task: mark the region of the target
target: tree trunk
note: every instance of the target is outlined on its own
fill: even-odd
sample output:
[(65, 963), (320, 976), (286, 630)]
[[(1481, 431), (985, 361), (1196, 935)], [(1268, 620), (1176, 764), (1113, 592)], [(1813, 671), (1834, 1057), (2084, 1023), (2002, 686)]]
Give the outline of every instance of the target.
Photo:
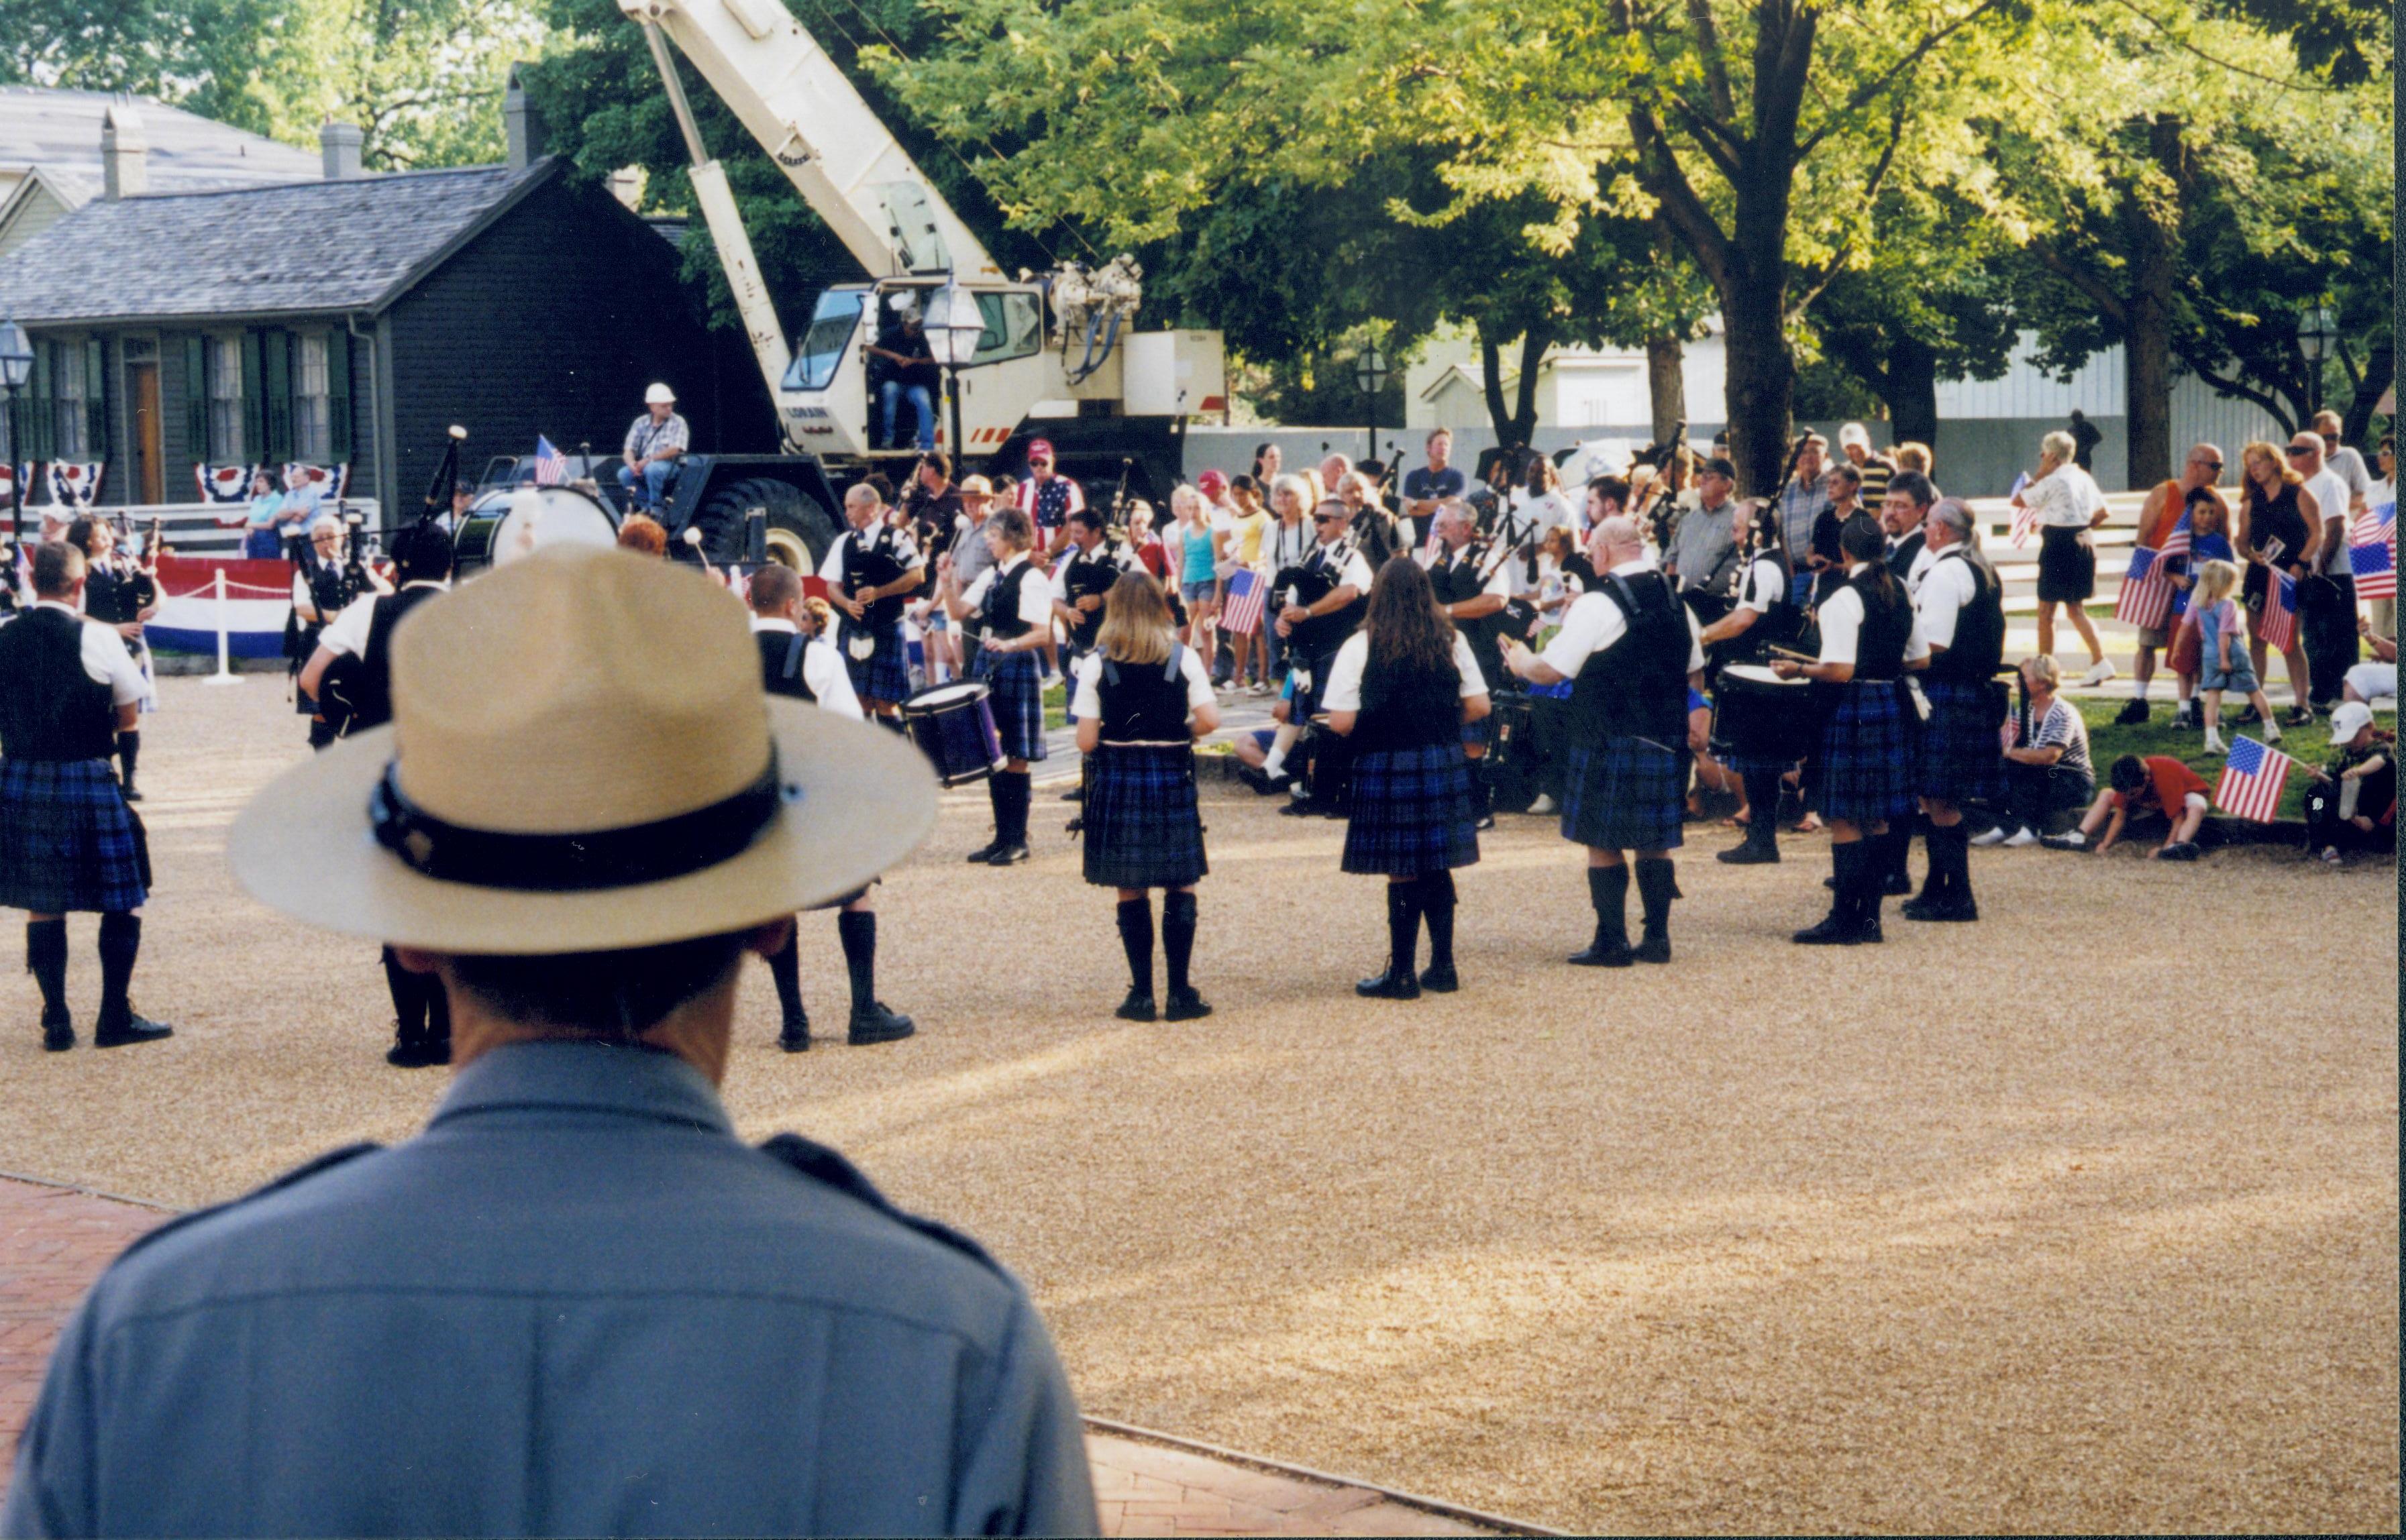
[[(2170, 332), (2178, 278), (2172, 235), (2144, 199), (2131, 191), (2125, 193), (2122, 208), (2130, 262), (2130, 290), (2125, 314), (2127, 472), (2130, 487), (2149, 487), (2172, 477), (2173, 461), (2171, 436), (2172, 351)], [(2149, 124), (2150, 153), (2179, 186), (2184, 149), (2179, 119), (2163, 113)]]
[(1786, 333), (1783, 285), (1740, 281), (1721, 293), (1726, 366), (1725, 397), (1730, 456), (1737, 471), (1741, 496), (1776, 494), (1787, 452), (1793, 388), (1793, 366)]
[(1646, 342), (1652, 443), (1669, 445), (1681, 431), (1686, 419), (1683, 343), (1678, 336), (1664, 334), (1649, 337)]
[(1534, 327), (1522, 336), (1521, 364), (1512, 433), (1507, 443), (1524, 447), (1532, 446), (1538, 418), (1537, 393), (1543, 362), (1552, 339), (1550, 332)]
[(1511, 415), (1506, 403), (1501, 378), (1500, 346), (1482, 328), (1479, 333), (1482, 392), (1493, 428), (1500, 444), (1509, 442)]
[(1882, 383), (1882, 398), (1889, 414), (1894, 439), (1899, 442), (1918, 442), (1935, 448), (1940, 432), (1936, 404), (1937, 360), (1934, 349), (1917, 338), (1898, 334), (1890, 343), (1885, 377)]
[(2395, 376), (2395, 351), (2393, 340), (2385, 338), (2371, 345), (2364, 373), (2356, 382), (2353, 397), (2342, 414), (2342, 443), (2362, 446), (2382, 394), (2391, 387)]

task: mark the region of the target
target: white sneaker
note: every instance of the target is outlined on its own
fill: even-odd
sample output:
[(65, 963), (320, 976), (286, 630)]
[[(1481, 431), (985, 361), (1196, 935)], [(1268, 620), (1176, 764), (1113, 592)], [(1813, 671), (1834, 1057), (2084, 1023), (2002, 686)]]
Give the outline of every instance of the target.
[(2282, 742), (2282, 731), (2277, 722), (2268, 718), (2260, 726), (2267, 744), (2277, 744)]
[(2041, 837), (2025, 825), (2020, 827), (2010, 837), (2002, 841), (2004, 848), (2024, 848), (2038, 844)]
[(1540, 793), (1533, 802), (1527, 811), (1530, 815), (1538, 816), (1552, 815), (1558, 812), (1558, 807), (1552, 797)]
[(2008, 833), (2001, 825), (1990, 828), (1972, 837), (1968, 841), (1969, 845), (1985, 848), (1996, 846), (2005, 842)]
[(2085, 686), (2096, 686), (2109, 682), (2117, 676), (2116, 666), (2109, 660), (2101, 660), (2090, 668), (2082, 677), (2080, 683)]
[(2205, 733), (2202, 748), (2202, 752), (2220, 755), (2227, 755), (2229, 751), (2228, 746), (2220, 736), (2217, 730), (2210, 730)]

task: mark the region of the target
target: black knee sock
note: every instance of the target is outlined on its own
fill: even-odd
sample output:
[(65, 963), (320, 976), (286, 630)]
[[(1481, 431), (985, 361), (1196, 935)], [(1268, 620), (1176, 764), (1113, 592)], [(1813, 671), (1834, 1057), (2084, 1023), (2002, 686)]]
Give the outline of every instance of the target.
[(999, 844), (1008, 842), (1010, 792), (1006, 784), (1007, 771), (994, 771), (987, 780), (990, 805), (994, 825), (994, 842)]
[(1005, 771), (996, 772), (993, 778), (998, 839), (1006, 844), (1026, 844), (1031, 794), (1031, 777), (1027, 771)]
[(1667, 919), (1677, 890), (1675, 863), (1669, 858), (1639, 858), (1635, 864), (1635, 877), (1643, 909), (1645, 932), (1648, 937), (1667, 936)]
[(134, 784), (140, 745), (140, 733), (138, 729), (118, 731), (115, 738), (117, 754), (122, 767), (122, 784), (130, 789)]
[(142, 923), (138, 914), (105, 912), (100, 921), (98, 950), (102, 972), (101, 1015), (103, 1020), (122, 1016), (130, 1010), (130, 982), (139, 953)]
[(1859, 874), (1866, 863), (1862, 860), (1869, 841), (1860, 841), (1845, 843), (1832, 842), (1833, 883), (1832, 916), (1843, 922), (1851, 923), (1860, 916)]
[(1136, 898), (1120, 901), (1117, 906), (1117, 925), (1128, 965), (1133, 990), (1149, 997), (1153, 993), (1153, 960), (1154, 941), (1154, 925), (1149, 897), (1141, 895)]
[(857, 1013), (875, 1004), (875, 973), (877, 918), (873, 911), (842, 911), (838, 916), (839, 936), (847, 967), (853, 1010)]
[(779, 1001), (782, 1025), (788, 1030), (806, 1027), (807, 1018), (799, 985), (799, 935), (797, 927), (783, 949), (766, 958)]
[(1422, 904), (1430, 940), (1432, 969), (1448, 969), (1453, 967), (1453, 936), (1457, 892), (1450, 871), (1441, 871), (1420, 879)]
[(1778, 772), (1749, 772), (1742, 778), (1748, 805), (1748, 843), (1764, 846), (1776, 846), (1780, 782)]
[(1588, 881), (1596, 918), (1594, 945), (1597, 950), (1626, 949), (1625, 906), (1630, 875), (1625, 863), (1601, 867), (1592, 866), (1588, 869)]
[(1422, 894), (1418, 881), (1392, 882), (1388, 883), (1388, 920), (1391, 948), (1390, 975), (1399, 979), (1415, 973), (1419, 932), (1422, 916)]
[(393, 949), (388, 945), (381, 952), (382, 962), (396, 1016), (399, 1040), (408, 1043), (418, 1042), (425, 1037), (429, 1003), (418, 976), (402, 967)]
[(63, 918), (27, 922), (27, 968), (35, 975), (43, 1001), (45, 1018), (65, 1015), (68, 1010), (65, 991), (68, 956), (66, 921)]
[(451, 1022), (446, 987), (439, 974), (430, 973), (416, 975), (425, 1002), (427, 1022), (426, 1038), (430, 1044), (447, 1047), (451, 1039)]
[(1164, 894), (1161, 926), (1169, 991), (1173, 996), (1191, 992), (1190, 968), (1197, 923), (1197, 896), (1192, 892), (1170, 891)]
[(1470, 798), (1474, 819), (1485, 819), (1492, 812), (1492, 791), (1486, 772), (1486, 757), (1479, 757), (1467, 759)]
[(1950, 827), (1932, 826), (1927, 837), (1933, 877), (1944, 869), (1943, 896), (1951, 902), (1969, 902), (1973, 900), (1968, 867), (1968, 826), (1960, 821)]
[[(1851, 879), (1856, 921), (1865, 925), (1878, 924), (1884, 896), (1883, 887), (1889, 867), (1885, 846), (1892, 835), (1869, 837), (1847, 848), (1856, 853)], [(1843, 876), (1840, 880), (1843, 888), (1850, 880)]]

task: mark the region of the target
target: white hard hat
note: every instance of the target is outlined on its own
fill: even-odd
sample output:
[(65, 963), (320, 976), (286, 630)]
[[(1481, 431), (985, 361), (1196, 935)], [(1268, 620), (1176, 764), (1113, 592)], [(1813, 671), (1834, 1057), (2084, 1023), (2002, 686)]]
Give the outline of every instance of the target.
[(1872, 446), (1869, 432), (1861, 422), (1847, 422), (1840, 429), (1839, 443), (1842, 446), (1849, 445), (1859, 445), (1868, 449)]
[(672, 389), (664, 383), (653, 383), (646, 389), (644, 397), (645, 405), (665, 404), (673, 404), (676, 399)]

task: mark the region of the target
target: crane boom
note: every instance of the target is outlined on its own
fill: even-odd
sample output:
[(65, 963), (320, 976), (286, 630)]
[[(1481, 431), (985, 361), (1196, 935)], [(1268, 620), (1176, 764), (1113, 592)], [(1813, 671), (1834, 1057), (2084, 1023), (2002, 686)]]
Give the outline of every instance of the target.
[(968, 282), (1000, 280), (1002, 275), (987, 251), (808, 32), (778, 0), (618, 0), (620, 10), (673, 41), (872, 278), (948, 271)]

